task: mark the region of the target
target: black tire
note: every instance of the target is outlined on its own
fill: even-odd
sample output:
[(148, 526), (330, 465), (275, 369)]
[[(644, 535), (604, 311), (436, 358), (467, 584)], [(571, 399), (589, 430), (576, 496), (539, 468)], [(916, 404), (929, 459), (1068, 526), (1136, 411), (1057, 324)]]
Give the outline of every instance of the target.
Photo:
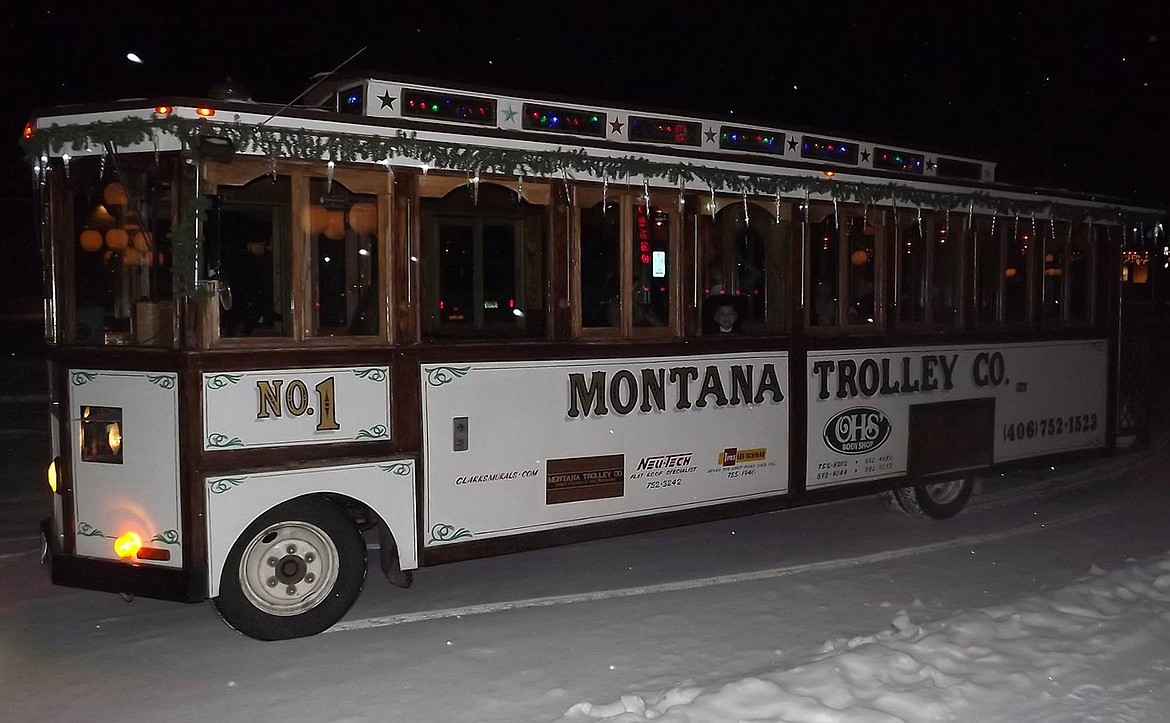
[(279, 505), (256, 519), (238, 538), (227, 557), (222, 574), (219, 595), (213, 601), (218, 612), (227, 624), (247, 636), (261, 640), (279, 640), (310, 636), (324, 631), (343, 617), (357, 598), (364, 584), (367, 568), (366, 546), (355, 525), (338, 506), (324, 499), (302, 498)]
[(911, 516), (923, 516), (939, 520), (954, 517), (966, 506), (974, 488), (974, 478), (966, 477), (932, 483), (921, 483), (911, 487), (903, 487), (889, 491), (887, 499), (893, 501), (891, 505)]

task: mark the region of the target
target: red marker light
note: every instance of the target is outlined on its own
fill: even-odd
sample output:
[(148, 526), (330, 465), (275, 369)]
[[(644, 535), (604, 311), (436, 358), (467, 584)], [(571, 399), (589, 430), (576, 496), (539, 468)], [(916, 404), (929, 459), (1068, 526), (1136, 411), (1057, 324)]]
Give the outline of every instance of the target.
[(200, 107), (196, 109), (195, 113), (201, 117), (207, 118), (215, 115), (215, 109), (208, 107)]
[(159, 116), (166, 116), (170, 115), (173, 111), (173, 107), (168, 105), (160, 105), (155, 107), (154, 113)]

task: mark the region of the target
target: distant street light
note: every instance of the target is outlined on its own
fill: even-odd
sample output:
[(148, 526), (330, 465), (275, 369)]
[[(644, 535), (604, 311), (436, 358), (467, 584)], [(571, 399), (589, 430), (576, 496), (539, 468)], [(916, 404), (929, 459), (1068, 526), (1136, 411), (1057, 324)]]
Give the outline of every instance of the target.
[(138, 64), (143, 64), (144, 62), (142, 58), (133, 52), (128, 52), (126, 55), (127, 60), (133, 63)]

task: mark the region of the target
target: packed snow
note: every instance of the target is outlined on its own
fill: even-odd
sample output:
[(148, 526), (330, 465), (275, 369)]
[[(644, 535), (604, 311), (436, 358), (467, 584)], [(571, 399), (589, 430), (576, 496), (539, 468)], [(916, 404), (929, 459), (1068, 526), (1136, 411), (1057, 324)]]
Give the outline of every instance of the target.
[(1167, 687), (1170, 677), (1170, 561), (1169, 555), (1109, 573), (1097, 568), (1087, 578), (1051, 594), (964, 613), (941, 620), (916, 623), (913, 612), (898, 611), (889, 629), (861, 637), (828, 639), (823, 649), (785, 666), (712, 686), (681, 685), (650, 693), (626, 695), (608, 704), (580, 703), (570, 708), (562, 723), (602, 720), (617, 723), (654, 720), (663, 723), (725, 723), (737, 721), (799, 721), (811, 723), (924, 723), (943, 720), (1080, 721), (1164, 720), (1170, 713)]

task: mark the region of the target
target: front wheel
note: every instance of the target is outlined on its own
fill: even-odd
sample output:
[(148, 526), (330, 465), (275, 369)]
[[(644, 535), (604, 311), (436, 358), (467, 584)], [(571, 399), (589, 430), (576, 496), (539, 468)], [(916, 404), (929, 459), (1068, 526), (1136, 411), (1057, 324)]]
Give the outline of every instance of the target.
[(280, 640), (314, 635), (330, 627), (348, 611), (363, 587), (367, 566), (365, 544), (356, 527), (339, 507), (324, 499), (298, 499), (277, 506), (256, 519), (237, 540), (229, 554), (221, 577), (220, 594), (213, 600), (218, 612), (229, 625), (245, 635), (262, 640)]
[(974, 489), (974, 478), (964, 477), (940, 482), (928, 483), (894, 489), (889, 494), (897, 508), (912, 516), (924, 516), (934, 519), (945, 519), (955, 516), (964, 508)]

